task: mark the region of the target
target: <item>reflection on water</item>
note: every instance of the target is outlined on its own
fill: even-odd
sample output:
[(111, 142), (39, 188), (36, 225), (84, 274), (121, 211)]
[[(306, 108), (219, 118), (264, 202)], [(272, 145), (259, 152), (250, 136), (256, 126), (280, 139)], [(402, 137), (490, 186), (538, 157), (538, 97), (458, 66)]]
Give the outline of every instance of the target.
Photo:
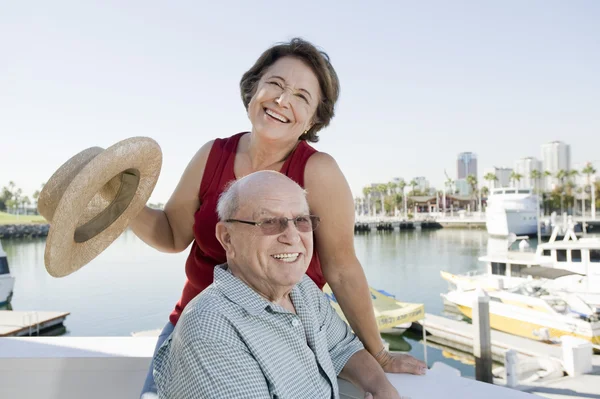
[[(72, 312), (66, 320), (67, 334), (79, 336), (105, 336), (128, 335), (132, 332), (162, 328), (179, 297), (185, 281), (184, 266), (188, 251), (178, 254), (163, 254), (149, 247), (129, 231), (127, 231), (105, 251), (84, 268), (67, 277), (53, 278), (46, 271), (44, 265), (44, 239), (3, 240), (2, 244), (7, 254), (12, 274), (16, 277), (12, 305), (15, 310), (46, 310)], [(443, 304), (439, 294), (447, 291), (447, 284), (439, 275), (441, 269), (457, 274), (477, 269), (482, 271), (485, 267), (476, 259), (486, 252), (487, 234), (482, 230), (441, 229), (433, 231), (380, 232), (355, 236), (355, 248), (370, 285), (391, 293), (400, 301), (424, 303), (427, 313), (443, 314)], [(393, 344), (401, 351), (408, 351), (420, 358), (424, 357), (419, 335), (415, 337), (408, 332)], [(473, 375), (472, 369), (450, 359), (445, 359), (439, 350), (429, 349), (429, 362), (441, 360), (460, 369), (464, 375)]]

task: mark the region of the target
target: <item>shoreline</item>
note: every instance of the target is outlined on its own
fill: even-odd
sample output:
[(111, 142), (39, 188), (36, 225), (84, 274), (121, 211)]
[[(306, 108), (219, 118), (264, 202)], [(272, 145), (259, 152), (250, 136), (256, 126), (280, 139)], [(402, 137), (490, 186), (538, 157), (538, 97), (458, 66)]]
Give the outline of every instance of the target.
[(0, 224), (0, 239), (25, 238), (29, 238), (46, 237), (48, 234), (50, 225), (46, 223), (47, 224), (22, 223), (24, 224)]

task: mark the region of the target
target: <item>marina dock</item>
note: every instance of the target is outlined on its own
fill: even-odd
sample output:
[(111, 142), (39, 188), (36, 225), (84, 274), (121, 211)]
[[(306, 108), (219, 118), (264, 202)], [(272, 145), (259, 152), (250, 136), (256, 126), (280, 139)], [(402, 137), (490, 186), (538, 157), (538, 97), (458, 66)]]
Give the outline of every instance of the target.
[[(600, 355), (593, 355), (592, 360), (593, 369), (591, 373), (575, 376), (565, 376), (537, 382), (521, 383), (514, 388), (548, 398), (600, 398)], [(428, 332), (427, 341), (442, 346), (452, 348), (467, 354), (473, 354), (473, 337), (476, 329), (471, 325), (465, 322), (451, 319), (427, 313), (424, 320), (414, 323), (412, 328), (421, 331), (423, 327)], [(562, 349), (560, 345), (554, 345), (528, 339), (493, 330), (491, 332), (492, 356), (495, 361), (503, 363), (506, 351), (512, 349), (522, 356), (527, 356), (533, 358), (552, 358), (562, 362)]]
[[(465, 348), (464, 352), (472, 352), (473, 342), (474, 327), (468, 323), (426, 313), (425, 319), (413, 324), (416, 329), (420, 329), (424, 326), (426, 330), (431, 336), (427, 336), (427, 340), (447, 346), (454, 347), (458, 349)], [(498, 331), (492, 329), (491, 333), (492, 347), (492, 353), (495, 357), (499, 357), (503, 358), (506, 351), (512, 349), (525, 356), (542, 357), (548, 356), (560, 359), (562, 356), (561, 347), (558, 345), (552, 345), (537, 341), (535, 341)]]
[(12, 311), (2, 310), (0, 313), (0, 337), (5, 337), (36, 336), (43, 335), (49, 331), (62, 327), (65, 319), (70, 313), (66, 312), (44, 311)]

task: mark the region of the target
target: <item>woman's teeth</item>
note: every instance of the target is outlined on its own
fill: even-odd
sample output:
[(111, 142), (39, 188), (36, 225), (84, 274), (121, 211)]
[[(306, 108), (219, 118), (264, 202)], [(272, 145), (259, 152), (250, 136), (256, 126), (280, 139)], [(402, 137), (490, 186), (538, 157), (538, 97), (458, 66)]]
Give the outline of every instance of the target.
[(268, 109), (266, 109), (265, 112), (268, 115), (282, 122), (283, 123), (287, 123), (289, 122), (287, 118)]

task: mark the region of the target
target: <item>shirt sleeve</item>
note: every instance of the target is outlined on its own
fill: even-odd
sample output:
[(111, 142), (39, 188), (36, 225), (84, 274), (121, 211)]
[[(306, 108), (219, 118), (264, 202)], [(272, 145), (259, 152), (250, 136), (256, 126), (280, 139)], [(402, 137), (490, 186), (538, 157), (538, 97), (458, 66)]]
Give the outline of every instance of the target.
[(364, 349), (363, 345), (356, 335), (352, 331), (348, 324), (342, 320), (330, 304), (325, 294), (317, 289), (319, 297), (319, 309), (322, 322), (322, 328), (326, 328), (328, 349), (332, 360), (336, 375), (339, 375), (342, 370), (349, 359), (357, 352)]
[(238, 345), (227, 342), (216, 340), (195, 339), (194, 341), (174, 341), (170, 339), (160, 348), (155, 358), (154, 375), (158, 390), (159, 398), (164, 399), (187, 399), (204, 398), (208, 399), (229, 398), (235, 399), (256, 398), (271, 398), (267, 382), (258, 364), (252, 355), (244, 348)]

